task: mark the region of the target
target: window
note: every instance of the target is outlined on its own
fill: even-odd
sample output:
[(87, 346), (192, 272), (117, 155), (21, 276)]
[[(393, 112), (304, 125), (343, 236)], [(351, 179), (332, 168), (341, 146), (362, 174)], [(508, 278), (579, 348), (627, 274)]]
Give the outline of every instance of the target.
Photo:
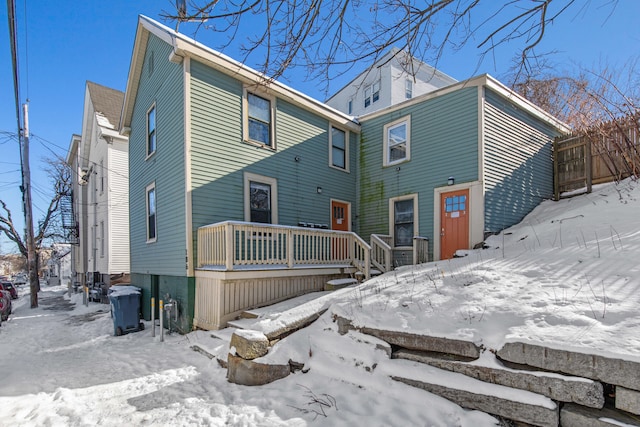
[(100, 162), (100, 193), (103, 194), (104, 190), (104, 162), (102, 159)]
[(371, 87), (366, 87), (364, 91), (364, 107), (367, 108), (371, 103)]
[(390, 205), (389, 203), (391, 228), (390, 232), (393, 236), (394, 247), (413, 247), (413, 238), (416, 234), (418, 227), (416, 208), (417, 204), (417, 194), (390, 199)]
[(353, 108), (353, 100), (349, 100), (348, 102), (347, 111), (348, 109), (348, 114), (352, 114)]
[(405, 81), (405, 98), (407, 99), (411, 99), (412, 97), (413, 80), (407, 79)]
[(385, 146), (384, 153), (383, 165), (387, 166), (410, 160), (410, 116), (407, 116), (384, 126), (384, 142)]
[(150, 242), (155, 241), (157, 237), (157, 222), (156, 199), (156, 194), (155, 183), (148, 186), (146, 190), (146, 209), (147, 241)]
[(277, 224), (277, 180), (273, 178), (258, 175), (250, 173), (244, 173), (245, 189), (245, 221), (261, 223)]
[(156, 107), (154, 103), (147, 113), (147, 157), (153, 154), (156, 150)]
[(380, 92), (380, 81), (378, 81), (373, 84), (372, 95), (372, 102), (375, 102), (379, 100)]
[(244, 137), (245, 141), (257, 144), (264, 147), (275, 148), (273, 118), (274, 116), (272, 99), (249, 92), (245, 88), (245, 116)]
[(348, 166), (348, 133), (344, 131), (331, 126), (330, 129), (330, 166), (347, 171), (349, 170)]

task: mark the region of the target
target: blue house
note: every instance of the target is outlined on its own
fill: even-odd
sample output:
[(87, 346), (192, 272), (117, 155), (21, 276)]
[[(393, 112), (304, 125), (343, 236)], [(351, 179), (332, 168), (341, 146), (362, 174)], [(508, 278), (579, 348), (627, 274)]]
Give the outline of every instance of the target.
[(146, 17), (139, 18), (121, 120), (121, 132), (129, 136), (129, 178), (131, 282), (143, 289), (143, 316), (151, 316), (150, 299), (172, 298), (178, 303), (177, 329), (185, 333), (193, 327), (218, 329), (245, 310), (323, 288), (328, 280), (349, 277), (369, 278), (372, 263), (383, 272), (397, 265), (443, 258), (481, 242), (486, 234), (516, 222), (544, 198), (552, 196), (551, 138), (566, 130), (564, 126), (487, 75), (446, 86), (357, 118), (340, 111), (275, 81)]

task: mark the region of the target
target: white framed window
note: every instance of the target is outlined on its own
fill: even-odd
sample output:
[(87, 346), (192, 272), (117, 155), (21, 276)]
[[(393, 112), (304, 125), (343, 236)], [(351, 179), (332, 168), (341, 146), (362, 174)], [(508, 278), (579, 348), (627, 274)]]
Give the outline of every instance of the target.
[(244, 211), (245, 221), (252, 222), (278, 224), (277, 183), (277, 179), (247, 172), (244, 172)]
[(379, 100), (380, 94), (380, 81), (376, 81), (378, 82), (374, 82), (372, 86), (372, 103), (374, 103)]
[(418, 227), (418, 194), (412, 194), (389, 199), (389, 218), (390, 230), (389, 232), (393, 239), (393, 243), (394, 247), (413, 247), (413, 237), (417, 235)]
[(370, 106), (371, 102), (371, 87), (369, 86), (364, 89), (364, 108), (366, 108)]
[(103, 194), (104, 192), (105, 183), (104, 182), (105, 177), (104, 176), (104, 160), (101, 159), (100, 164), (100, 194)]
[(330, 126), (329, 133), (329, 166), (348, 172), (349, 170), (349, 132), (337, 128), (333, 126)]
[(413, 86), (413, 81), (410, 79), (406, 79), (405, 82), (405, 97), (406, 99), (410, 99), (412, 98)]
[(352, 114), (353, 108), (353, 101), (351, 98), (348, 102), (347, 108), (348, 114)]
[(253, 92), (244, 87), (243, 107), (243, 119), (244, 125), (243, 133), (244, 141), (268, 148), (275, 149), (275, 132), (274, 127), (275, 109), (275, 98), (259, 92)]
[(410, 116), (406, 116), (384, 126), (384, 151), (383, 165), (388, 166), (410, 160), (410, 130), (411, 126), (410, 121)]
[(146, 137), (147, 145), (146, 143), (147, 151), (147, 157), (151, 156), (156, 150), (156, 105), (154, 102), (147, 112), (147, 133)]
[(156, 191), (155, 182), (146, 187), (146, 220), (147, 242), (155, 242), (157, 238), (157, 206)]

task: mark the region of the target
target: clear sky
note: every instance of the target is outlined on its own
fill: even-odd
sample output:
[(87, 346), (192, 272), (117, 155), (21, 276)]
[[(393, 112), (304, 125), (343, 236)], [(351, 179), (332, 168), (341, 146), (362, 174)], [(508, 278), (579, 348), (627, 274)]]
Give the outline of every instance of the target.
[[(162, 21), (161, 12), (174, 10), (175, 2), (170, 0), (49, 1), (45, 0), (16, 0), (19, 53), (21, 102), (29, 101), (32, 181), (35, 225), (44, 214), (51, 196), (51, 182), (45, 173), (43, 159), (66, 155), (72, 134), (80, 134), (86, 80), (124, 91), (131, 57), (138, 15), (142, 14), (174, 28), (175, 24)], [(632, 59), (640, 58), (640, 27), (636, 24), (640, 12), (640, 0), (620, 0), (615, 8), (610, 0), (578, 1), (546, 33), (543, 51), (557, 50), (551, 59), (560, 70), (569, 70), (578, 65), (589, 67), (604, 63), (620, 68)], [(20, 160), (17, 139), (9, 135), (18, 133), (13, 90), (7, 11), (3, 3), (0, 13), (0, 197), (6, 202), (16, 223), (23, 227), (20, 186)], [(477, 52), (470, 47), (459, 51), (446, 51), (437, 67), (460, 81), (482, 73), (489, 73), (500, 79), (507, 74), (514, 48), (506, 46), (479, 66)], [(306, 82), (304, 70), (293, 70), (280, 80), (296, 89), (321, 100), (326, 98), (323, 82)], [(369, 64), (353, 67), (350, 74), (330, 84), (330, 92), (338, 89)], [(201, 28), (197, 34), (197, 40), (215, 48), (215, 35)], [(2, 236), (0, 240), (0, 253), (15, 252), (15, 247)], [(196, 24), (180, 24), (180, 32), (192, 37)], [(233, 46), (224, 53), (236, 59), (242, 59)]]

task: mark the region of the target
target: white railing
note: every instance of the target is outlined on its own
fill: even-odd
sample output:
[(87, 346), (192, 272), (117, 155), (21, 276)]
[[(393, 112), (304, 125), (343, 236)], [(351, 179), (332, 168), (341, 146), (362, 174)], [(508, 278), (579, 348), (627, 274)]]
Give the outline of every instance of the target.
[[(393, 257), (392, 236), (387, 235), (371, 234), (371, 263), (382, 272), (387, 272), (392, 270), (394, 261)], [(428, 262), (429, 238), (418, 236), (414, 236), (413, 239), (412, 257), (413, 265)]]
[(371, 234), (371, 261), (374, 266), (383, 273), (392, 270), (392, 257), (391, 236), (385, 235)]
[(228, 271), (245, 268), (271, 267), (290, 268), (309, 266), (336, 265), (352, 264), (369, 279), (371, 247), (355, 233), (341, 231), (231, 221), (227, 221), (198, 228), (198, 268), (210, 267), (223, 269)]

